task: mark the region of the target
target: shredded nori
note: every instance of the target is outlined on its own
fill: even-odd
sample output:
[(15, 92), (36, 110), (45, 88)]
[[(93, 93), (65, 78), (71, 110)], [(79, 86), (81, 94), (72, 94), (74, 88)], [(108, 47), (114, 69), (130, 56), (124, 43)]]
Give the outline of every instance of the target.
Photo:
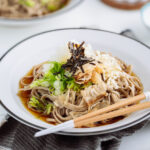
[(93, 65), (94, 65), (96, 64), (92, 63), (94, 60), (94, 59), (86, 57), (84, 51), (85, 53), (85, 48), (83, 46), (85, 42), (82, 42), (80, 45), (72, 43), (73, 42), (69, 42), (68, 45), (69, 51), (70, 49), (71, 56), (67, 61), (66, 63), (62, 65), (62, 68), (67, 69), (72, 73), (73, 76), (79, 68), (80, 68), (83, 73), (84, 73), (83, 65), (89, 63)]

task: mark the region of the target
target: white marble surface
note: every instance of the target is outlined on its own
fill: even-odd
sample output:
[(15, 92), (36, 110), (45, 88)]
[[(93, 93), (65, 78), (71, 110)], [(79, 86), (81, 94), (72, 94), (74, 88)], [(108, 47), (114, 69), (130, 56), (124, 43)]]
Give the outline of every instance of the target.
[[(56, 28), (77, 27), (91, 27), (118, 32), (128, 28), (132, 29), (138, 38), (139, 39), (148, 45), (150, 45), (150, 29), (146, 28), (143, 24), (141, 20), (140, 13), (140, 11), (123, 11), (111, 8), (103, 4), (98, 0), (85, 0), (82, 4), (73, 10), (65, 14), (61, 15), (56, 18), (53, 18), (43, 24), (40, 24), (36, 26), (20, 27), (12, 27), (0, 26), (0, 55), (1, 55), (17, 42), (21, 40), (30, 35), (47, 30), (56, 29)], [(149, 150), (150, 148), (150, 141), (149, 143), (150, 135), (150, 125), (139, 131), (133, 135), (128, 137), (124, 137), (120, 146), (120, 150), (133, 150), (131, 149), (140, 150)]]

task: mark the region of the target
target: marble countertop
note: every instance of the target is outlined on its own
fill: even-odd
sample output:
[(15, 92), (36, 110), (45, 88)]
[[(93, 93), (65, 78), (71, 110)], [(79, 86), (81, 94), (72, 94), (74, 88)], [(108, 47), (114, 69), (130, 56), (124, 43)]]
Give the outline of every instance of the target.
[[(14, 27), (6, 26), (0, 26), (0, 56), (16, 43), (25, 38), (36, 33), (41, 32), (46, 30), (50, 30), (59, 28), (76, 27), (86, 27), (97, 28), (105, 30), (107, 30), (120, 33), (123, 30), (127, 29), (131, 29), (135, 34), (139, 40), (150, 46), (150, 29), (146, 28), (143, 24), (141, 20), (140, 11), (128, 11), (118, 10), (107, 6), (98, 0), (84, 0), (84, 2), (80, 4), (81, 5), (72, 10), (55, 18), (52, 18), (48, 21), (43, 24), (39, 24), (35, 26)], [(150, 135), (150, 125), (149, 125), (139, 131), (131, 136), (127, 137), (124, 137), (120, 146), (120, 150), (128, 150), (132, 149), (139, 150), (149, 150), (150, 148), (150, 141), (149, 143)]]

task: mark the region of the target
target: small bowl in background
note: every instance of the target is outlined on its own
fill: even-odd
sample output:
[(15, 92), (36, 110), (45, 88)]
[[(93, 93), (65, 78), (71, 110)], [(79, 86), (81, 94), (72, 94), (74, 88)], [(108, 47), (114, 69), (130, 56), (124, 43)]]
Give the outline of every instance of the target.
[(148, 3), (142, 7), (141, 12), (141, 17), (143, 22), (146, 27), (150, 28), (150, 3)]

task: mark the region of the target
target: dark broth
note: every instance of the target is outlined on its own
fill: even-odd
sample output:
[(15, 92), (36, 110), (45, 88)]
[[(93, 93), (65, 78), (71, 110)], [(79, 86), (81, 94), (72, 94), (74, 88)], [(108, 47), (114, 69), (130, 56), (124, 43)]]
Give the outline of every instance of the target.
[[(49, 117), (47, 116), (45, 116), (40, 113), (34, 111), (29, 108), (27, 103), (28, 103), (29, 99), (28, 95), (29, 96), (31, 92), (30, 91), (26, 92), (19, 91), (18, 94), (19, 98), (20, 98), (22, 103), (27, 110), (36, 118), (48, 123), (55, 125), (56, 124), (52, 122), (48, 122), (46, 119)], [(32, 76), (33, 69), (32, 69), (25, 75), (29, 76)], [(32, 81), (33, 80), (27, 79), (25, 82), (30, 84)], [(23, 88), (23, 87), (19, 81), (19, 88)]]

